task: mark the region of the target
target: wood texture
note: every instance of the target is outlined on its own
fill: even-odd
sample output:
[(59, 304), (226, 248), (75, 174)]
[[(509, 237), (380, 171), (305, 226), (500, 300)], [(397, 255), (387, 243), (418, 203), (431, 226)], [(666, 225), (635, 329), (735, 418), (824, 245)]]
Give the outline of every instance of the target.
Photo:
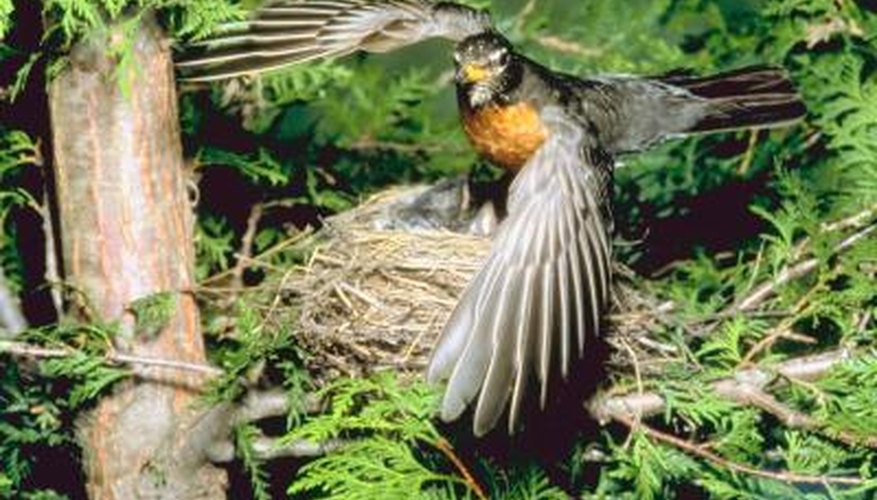
[[(168, 46), (155, 22), (147, 16), (130, 40), (118, 27), (75, 45), (69, 63), (49, 85), (61, 243), (66, 281), (88, 305), (69, 309), (83, 320), (98, 320), (121, 325), (113, 347), (123, 353), (197, 363), (206, 361), (197, 307), (190, 291), (194, 285), (193, 214), (187, 194), (172, 67)], [(194, 419), (192, 386), (198, 382), (196, 374), (153, 367), (140, 369), (138, 376), (101, 401), (80, 426), (80, 441), (84, 452), (89, 495), (95, 499), (166, 498), (224, 498), (225, 475), (187, 447), (186, 434)], [(171, 321), (157, 334), (145, 335), (135, 332), (135, 319), (129, 308), (132, 301), (161, 292), (174, 292), (177, 307)], [(133, 57), (121, 65), (117, 54), (133, 41)]]

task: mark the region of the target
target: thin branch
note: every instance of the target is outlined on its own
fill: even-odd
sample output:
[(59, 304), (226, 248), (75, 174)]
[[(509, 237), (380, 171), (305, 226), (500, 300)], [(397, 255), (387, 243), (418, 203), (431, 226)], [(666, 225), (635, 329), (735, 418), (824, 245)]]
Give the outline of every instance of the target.
[(845, 431), (839, 431), (832, 429), (810, 416), (790, 408), (766, 392), (758, 390), (748, 390), (744, 387), (734, 389), (735, 394), (747, 396), (746, 403), (759, 408), (773, 415), (789, 427), (801, 429), (822, 434), (853, 447), (865, 447), (877, 449), (877, 436), (861, 436)]
[[(743, 387), (747, 391), (761, 391), (778, 377), (794, 380), (811, 381), (823, 377), (837, 365), (851, 358), (851, 353), (846, 348), (821, 354), (793, 359), (771, 367), (746, 369), (738, 371), (733, 378), (723, 379), (715, 382), (711, 385), (713, 390), (720, 395), (733, 400), (744, 399), (741, 395), (739, 387)], [(621, 418), (635, 419), (638, 414), (644, 417), (653, 416), (661, 413), (665, 410), (667, 402), (659, 393), (647, 392), (595, 399), (589, 406), (590, 414), (603, 423)]]
[[(282, 458), (312, 458), (322, 456), (338, 450), (349, 444), (348, 441), (336, 439), (319, 442), (300, 440), (285, 444), (280, 438), (262, 436), (253, 440), (251, 444), (254, 457), (261, 461), (269, 461)], [(218, 464), (224, 464), (232, 462), (237, 457), (235, 445), (229, 440), (219, 440), (221, 441), (208, 443), (204, 449), (204, 453), (211, 463)]]
[(832, 232), (857, 228), (864, 226), (872, 219), (877, 216), (877, 203), (860, 212), (843, 219), (833, 222), (824, 224), (821, 228), (825, 231)]
[(232, 286), (241, 288), (244, 286), (243, 277), (246, 268), (252, 257), (253, 245), (260, 220), (261, 221), (264, 210), (264, 206), (260, 203), (256, 203), (251, 209), (246, 224), (246, 229), (242, 237), (240, 249), (237, 262), (232, 270)]
[(781, 339), (787, 339), (799, 341), (803, 343), (812, 344), (818, 343), (813, 338), (794, 333), (792, 328), (798, 316), (804, 312), (811, 297), (821, 288), (817, 285), (811, 289), (801, 297), (792, 309), (791, 314), (787, 317), (781, 320), (778, 325), (773, 328), (771, 333), (763, 338), (754, 345), (749, 350), (743, 358), (738, 368), (750, 365), (757, 355), (766, 350), (770, 349), (775, 343)]
[[(812, 417), (789, 408), (763, 389), (778, 376), (801, 382), (817, 379), (827, 374), (835, 365), (850, 358), (848, 351), (842, 350), (824, 354), (791, 360), (776, 366), (772, 370), (757, 368), (738, 371), (735, 377), (717, 381), (711, 384), (712, 391), (724, 399), (746, 406), (753, 406), (773, 415), (789, 427), (817, 432), (851, 446), (860, 446), (877, 449), (877, 436), (862, 436), (829, 428)], [(642, 418), (662, 413), (666, 407), (666, 400), (660, 394), (640, 392), (595, 401), (589, 409), (592, 415), (603, 423), (613, 420), (630, 420), (636, 427)]]
[[(756, 307), (775, 294), (777, 290), (789, 282), (807, 275), (817, 269), (821, 260), (817, 258), (811, 258), (795, 265), (784, 269), (772, 280), (760, 286), (733, 306), (733, 310), (737, 312), (747, 311)], [(877, 230), (877, 224), (872, 224), (843, 240), (834, 250), (833, 254), (839, 254), (850, 249), (857, 243), (866, 238)]]
[(870, 322), (873, 317), (872, 311), (866, 311), (856, 323), (856, 328), (858, 332), (865, 332)]
[(452, 463), (457, 469), (463, 477), (466, 483), (471, 489), (479, 500), (486, 500), (489, 498), (485, 493), (483, 489), (465, 465), (460, 457), (456, 453), (449, 442), (441, 437), (437, 442), (433, 443), (435, 447), (443, 453)]
[(546, 48), (567, 54), (589, 58), (599, 57), (603, 54), (604, 50), (597, 48), (588, 47), (575, 42), (552, 35), (546, 35), (535, 38), (536, 42)]
[(515, 24), (515, 30), (519, 32), (523, 29), (529, 16), (534, 12), (537, 4), (538, 0), (528, 0), (527, 2), (518, 15), (517, 20)]
[[(192, 456), (202, 456), (213, 463), (229, 463), (236, 458), (236, 446), (231, 438), (234, 428), (239, 425), (252, 423), (265, 418), (283, 416), (290, 411), (291, 403), (283, 392), (274, 390), (263, 392), (249, 392), (242, 402), (222, 402), (206, 410), (186, 434), (185, 444), (180, 449), (180, 453), (186, 453)], [(261, 436), (252, 442), (255, 454), (261, 461), (284, 457), (315, 457), (335, 450), (347, 443), (339, 440), (329, 440), (319, 443), (302, 440), (284, 444), (280, 439)], [(306, 411), (320, 411), (317, 396), (312, 396), (306, 403)]]
[(752, 164), (754, 158), (754, 154), (760, 134), (760, 129), (752, 129), (749, 133), (749, 138), (747, 148), (743, 159), (736, 173), (741, 176), (747, 174)]
[[(621, 338), (621, 344), (628, 353), (633, 364), (637, 387), (637, 395), (642, 396), (645, 392), (638, 358), (634, 350), (627, 341)], [(641, 413), (636, 413), (633, 420), (638, 426), (643, 417)], [(629, 448), (631, 435), (627, 438), (629, 439), (624, 444), (625, 449)]]
[(286, 393), (279, 390), (274, 390), (265, 392), (251, 392), (246, 395), (241, 406), (237, 411), (235, 417), (236, 423), (249, 423), (272, 417), (284, 416), (290, 411), (290, 405)]
[[(213, 463), (227, 463), (235, 457), (235, 447), (227, 437), (231, 427), (236, 424), (253, 422), (266, 418), (286, 415), (291, 407), (287, 396), (283, 391), (250, 392), (240, 405), (221, 404), (206, 412), (190, 432), (187, 446), (181, 447), (181, 453), (204, 453)], [(320, 456), (338, 449), (347, 443), (340, 440), (331, 440), (320, 443), (303, 440), (280, 445), (278, 440), (265, 437), (254, 441), (253, 448), (259, 458), (265, 460), (287, 457), (311, 457)], [(110, 352), (102, 357), (107, 363), (148, 366), (197, 373), (209, 378), (221, 376), (224, 372), (211, 366), (163, 359), (128, 355)], [(0, 341), (0, 352), (28, 358), (67, 358), (78, 352), (71, 349), (39, 347), (17, 342)], [(308, 413), (320, 411), (321, 402), (315, 395), (309, 395), (304, 407)]]
[(770, 471), (758, 469), (751, 466), (731, 461), (707, 449), (701, 445), (687, 441), (670, 434), (662, 432), (643, 424), (638, 424), (630, 417), (616, 417), (615, 420), (623, 424), (632, 430), (637, 430), (658, 441), (671, 445), (688, 453), (709, 461), (725, 469), (754, 476), (788, 483), (820, 485), (824, 486), (834, 485), (858, 486), (866, 483), (864, 479), (851, 477), (816, 476), (805, 475), (786, 471)]
[[(314, 233), (311, 229), (306, 229), (282, 241), (267, 249), (260, 254), (249, 259), (251, 262), (264, 260), (271, 256), (281, 252), (299, 243)], [(234, 274), (234, 267), (213, 275), (203, 280), (198, 286), (202, 288), (209, 284), (219, 282)]]
[[(61, 282), (61, 266), (58, 256), (62, 254), (58, 243), (51, 211), (49, 208), (49, 193), (44, 189), (42, 206), (40, 211), (42, 222), (42, 227), (45, 240), (45, 265), (44, 280), (49, 284)], [(56, 314), (60, 314), (64, 307), (62, 290), (55, 286), (50, 286), (49, 291)]]
[(289, 443), (285, 443), (276, 438), (262, 437), (255, 439), (252, 443), (252, 447), (255, 454), (259, 459), (267, 461), (282, 458), (306, 458), (323, 456), (338, 450), (350, 443), (339, 439), (333, 439), (322, 442), (315, 442), (307, 440), (299, 440)]
[[(137, 365), (197, 373), (209, 378), (219, 377), (224, 373), (222, 370), (208, 365), (156, 358), (128, 355), (120, 353), (108, 353), (101, 356), (105, 361), (112, 364)], [(6, 353), (15, 356), (31, 358), (65, 358), (70, 357), (80, 352), (72, 349), (56, 348), (46, 348), (18, 342), (0, 341), (0, 353)]]
[[(252, 391), (247, 394), (241, 405), (237, 410), (233, 418), (235, 425), (251, 423), (268, 418), (286, 416), (294, 407), (286, 392), (279, 390), (271, 390), (259, 392)], [(316, 394), (310, 393), (305, 396), (304, 404), (294, 408), (309, 414), (319, 413), (324, 407), (323, 400)]]
[(777, 342), (782, 339), (788, 340), (804, 344), (813, 345), (819, 342), (811, 337), (793, 332), (788, 325), (781, 325), (776, 328), (768, 335), (759, 341), (748, 351), (739, 364), (741, 367), (751, 365), (757, 355), (772, 347)]
[(456, 150), (448, 144), (437, 143), (429, 144), (420, 144), (385, 141), (379, 141), (369, 138), (361, 138), (346, 147), (352, 151), (363, 151), (367, 152), (376, 151), (388, 151), (403, 154), (427, 154), (452, 151)]

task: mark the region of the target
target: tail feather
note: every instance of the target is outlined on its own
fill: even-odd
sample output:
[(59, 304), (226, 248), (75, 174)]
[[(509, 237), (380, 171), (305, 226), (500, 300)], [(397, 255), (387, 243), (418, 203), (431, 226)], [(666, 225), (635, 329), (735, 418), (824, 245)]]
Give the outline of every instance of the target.
[(769, 128), (783, 126), (799, 121), (806, 115), (807, 109), (785, 71), (780, 68), (768, 66), (752, 66), (733, 71), (702, 78), (674, 75), (659, 78), (663, 82), (684, 89), (697, 96), (708, 100), (711, 105), (706, 115), (691, 128), (689, 132), (712, 132), (745, 128)]
[(742, 68), (705, 77), (674, 74), (667, 75), (657, 78), (665, 83), (684, 88), (702, 97), (720, 97), (728, 95), (753, 92), (754, 93), (796, 93), (795, 87), (788, 78), (784, 69), (775, 66), (757, 65)]

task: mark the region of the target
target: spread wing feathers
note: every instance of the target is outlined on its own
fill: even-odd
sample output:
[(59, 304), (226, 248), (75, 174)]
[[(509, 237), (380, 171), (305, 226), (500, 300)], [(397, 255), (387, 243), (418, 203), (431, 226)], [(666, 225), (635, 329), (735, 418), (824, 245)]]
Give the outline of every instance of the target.
[(610, 271), (610, 244), (606, 221), (601, 217), (597, 168), (592, 159), (604, 156), (589, 153), (582, 130), (558, 109), (549, 107), (541, 116), (551, 132), (549, 138), (522, 170), (511, 187), (508, 217), (499, 228), (486, 262), (469, 285), (447, 324), (431, 359), (427, 378), (433, 382), (449, 377), (442, 405), (442, 419), (454, 421), (477, 396), (474, 420), (474, 433), (481, 436), (493, 428), (510, 402), (509, 432), (516, 431), (522, 402), (532, 377), (539, 381), (542, 407), (547, 402), (549, 378), (558, 373), (565, 378), (574, 359), (584, 356), (587, 337), (599, 334), (601, 313), (609, 295)]
[(486, 13), (455, 4), (445, 3), (432, 4), (421, 0), (316, 0), (312, 1), (277, 1), (269, 3), (256, 10), (250, 20), (227, 25), (218, 37), (194, 44), (186, 57), (177, 62), (183, 81), (207, 81), (261, 72), (311, 60), (338, 57), (360, 50), (385, 52), (433, 37), (441, 37), (457, 40), (490, 29), (490, 22)]

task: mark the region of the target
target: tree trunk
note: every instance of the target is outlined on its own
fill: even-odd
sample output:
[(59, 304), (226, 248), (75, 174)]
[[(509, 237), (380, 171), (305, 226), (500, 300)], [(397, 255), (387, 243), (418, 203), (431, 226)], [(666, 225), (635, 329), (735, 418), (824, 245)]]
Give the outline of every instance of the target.
[[(193, 216), (188, 197), (179, 131), (173, 71), (168, 46), (154, 20), (146, 16), (132, 35), (118, 26), (75, 45), (68, 64), (48, 86), (54, 148), (56, 185), (65, 280), (87, 306), (78, 309), (79, 318), (119, 325), (113, 348), (132, 355), (198, 363), (206, 362), (197, 306), (190, 292), (194, 286)], [(84, 451), (89, 496), (102, 499), (165, 498), (224, 498), (227, 480), (223, 471), (213, 466), (185, 440), (199, 417), (193, 405), (197, 381), (192, 374), (155, 367), (137, 367), (136, 376), (118, 388), (83, 419), (78, 438)], [(161, 292), (172, 292), (176, 306), (171, 318), (158, 332), (137, 332), (131, 302)], [(130, 58), (118, 54), (130, 49)]]

